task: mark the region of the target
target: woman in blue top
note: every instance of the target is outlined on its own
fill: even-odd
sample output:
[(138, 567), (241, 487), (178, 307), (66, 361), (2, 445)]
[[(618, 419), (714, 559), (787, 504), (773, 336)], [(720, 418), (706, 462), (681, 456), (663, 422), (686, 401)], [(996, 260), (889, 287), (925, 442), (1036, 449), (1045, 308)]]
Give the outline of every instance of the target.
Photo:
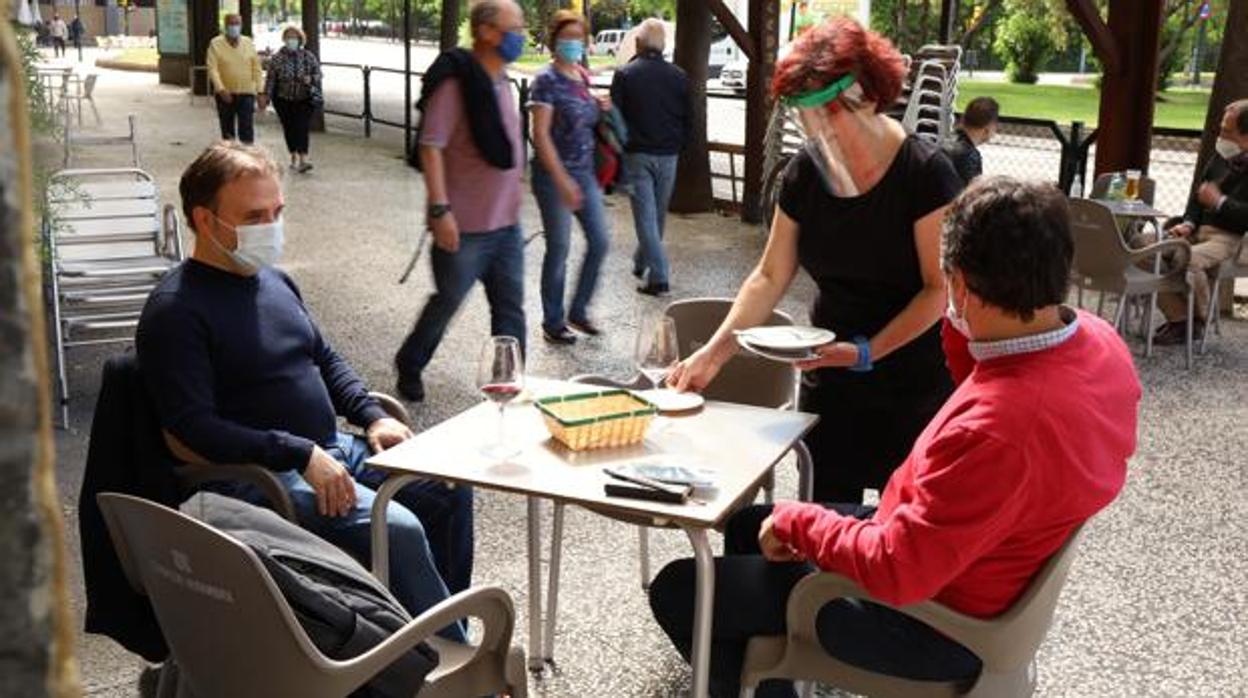
[[(609, 244), (602, 192), (597, 183), (594, 164), (595, 130), (603, 104), (589, 92), (587, 73), (580, 65), (585, 49), (585, 27), (583, 18), (571, 10), (560, 10), (552, 19), (548, 43), (552, 50), (552, 63), (535, 78), (531, 94), (533, 137), (536, 154), (533, 163), (532, 185), (545, 229), (546, 247), (541, 282), (544, 339), (552, 343), (570, 345), (577, 340), (570, 327), (593, 337), (601, 332), (590, 320), (587, 312)], [(564, 313), (564, 291), (572, 214), (578, 218), (587, 240), (587, 249), (568, 314)]]

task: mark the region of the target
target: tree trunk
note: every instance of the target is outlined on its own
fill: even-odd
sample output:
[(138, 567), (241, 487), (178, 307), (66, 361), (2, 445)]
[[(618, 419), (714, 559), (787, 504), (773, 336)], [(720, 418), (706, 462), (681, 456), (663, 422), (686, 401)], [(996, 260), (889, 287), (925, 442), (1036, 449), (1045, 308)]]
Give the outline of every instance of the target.
[(458, 43), (458, 38), (460, 16), (460, 0), (442, 0), (441, 9), (440, 40), (439, 41), (440, 49), (444, 51), (455, 47)]
[(65, 560), (63, 526), (54, 478), (51, 427), (51, 399), (39, 270), (34, 249), (29, 119), (22, 90), (21, 64), (9, 22), (0, 23), (0, 328), (0, 422), (0, 566), (0, 598), (5, 607), (0, 614), (0, 696), (68, 696), (80, 694), (72, 651), (74, 639), (65, 584)]
[(974, 20), (973, 24), (971, 24), (956, 42), (959, 45), (965, 47), (968, 41), (984, 26), (1000, 4), (1000, 0), (990, 0)]
[(692, 128), (691, 140), (680, 155), (676, 184), (670, 208), (673, 212), (690, 213), (710, 211), (714, 206), (707, 147), (706, 118), (706, 84), (708, 76), (708, 62), (711, 39), (711, 13), (703, 0), (678, 0), (677, 8), (675, 61), (687, 74), (690, 92)]

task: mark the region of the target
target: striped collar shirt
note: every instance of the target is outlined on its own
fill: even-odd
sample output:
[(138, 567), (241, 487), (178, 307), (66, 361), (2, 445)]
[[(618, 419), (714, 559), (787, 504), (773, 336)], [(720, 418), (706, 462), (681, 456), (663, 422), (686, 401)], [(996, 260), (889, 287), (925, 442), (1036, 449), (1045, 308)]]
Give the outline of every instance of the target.
[(969, 352), (976, 361), (984, 361), (1009, 356), (1037, 352), (1057, 347), (1069, 339), (1078, 331), (1079, 320), (1075, 311), (1067, 306), (1061, 306), (1059, 312), (1065, 326), (1047, 332), (995, 341), (982, 342), (972, 341), (968, 343)]

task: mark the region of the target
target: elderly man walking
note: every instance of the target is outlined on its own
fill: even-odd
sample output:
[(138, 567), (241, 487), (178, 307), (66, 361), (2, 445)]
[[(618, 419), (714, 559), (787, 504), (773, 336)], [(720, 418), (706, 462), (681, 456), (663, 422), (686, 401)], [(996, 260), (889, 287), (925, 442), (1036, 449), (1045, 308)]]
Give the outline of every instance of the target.
[(222, 139), (231, 140), (237, 139), (246, 144), (254, 143), (254, 115), (259, 99), (259, 108), (262, 112), (267, 106), (267, 97), (264, 93), (260, 61), (251, 39), (242, 35), (241, 17), (236, 14), (228, 14), (225, 19), (225, 34), (213, 38), (209, 45), (206, 61), (208, 76), (214, 90)]
[(524, 349), (526, 329), (523, 307), (523, 239), (519, 224), (523, 156), (519, 112), (505, 68), (522, 54), (525, 42), (523, 10), (512, 0), (478, 0), (470, 14), (473, 49), (448, 49), (435, 60), (424, 76), (418, 107), (422, 112), (415, 163), (423, 171), (427, 196), (426, 223), (434, 238), (431, 260), (436, 289), (395, 357), (399, 393), (411, 402), (424, 400), (423, 374), (455, 313), (478, 279), (483, 283), (490, 304), (492, 334), (516, 337)]
[(661, 20), (650, 18), (641, 23), (636, 36), (637, 54), (629, 64), (615, 72), (611, 88), (611, 99), (623, 116), (628, 130), (625, 165), (638, 244), (634, 257), (633, 274), (644, 282), (637, 290), (647, 295), (661, 296), (669, 293), (669, 264), (662, 244), (666, 214), (674, 185), (679, 154), (689, 140), (691, 124), (688, 80), (683, 70), (663, 60), (667, 33)]

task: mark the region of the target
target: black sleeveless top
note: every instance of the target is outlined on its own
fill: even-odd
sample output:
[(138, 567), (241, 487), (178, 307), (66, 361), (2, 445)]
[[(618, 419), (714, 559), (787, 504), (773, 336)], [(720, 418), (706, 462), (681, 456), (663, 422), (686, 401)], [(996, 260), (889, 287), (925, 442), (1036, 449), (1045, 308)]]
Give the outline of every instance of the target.
[[(915, 222), (948, 203), (960, 192), (963, 183), (945, 154), (935, 145), (908, 135), (883, 178), (870, 190), (854, 197), (836, 197), (828, 193), (815, 163), (805, 149), (795, 156), (785, 171), (779, 201), (780, 208), (799, 225), (798, 260), (820, 289), (811, 314), (812, 324), (835, 331), (839, 339), (852, 341), (855, 336), (873, 337), (900, 312), (924, 286), (913, 232)], [(907, 391), (926, 392), (929, 386), (948, 384), (937, 324), (922, 335), (877, 362), (873, 378), (887, 381)], [(843, 370), (820, 370), (820, 384), (842, 377), (852, 380)]]

